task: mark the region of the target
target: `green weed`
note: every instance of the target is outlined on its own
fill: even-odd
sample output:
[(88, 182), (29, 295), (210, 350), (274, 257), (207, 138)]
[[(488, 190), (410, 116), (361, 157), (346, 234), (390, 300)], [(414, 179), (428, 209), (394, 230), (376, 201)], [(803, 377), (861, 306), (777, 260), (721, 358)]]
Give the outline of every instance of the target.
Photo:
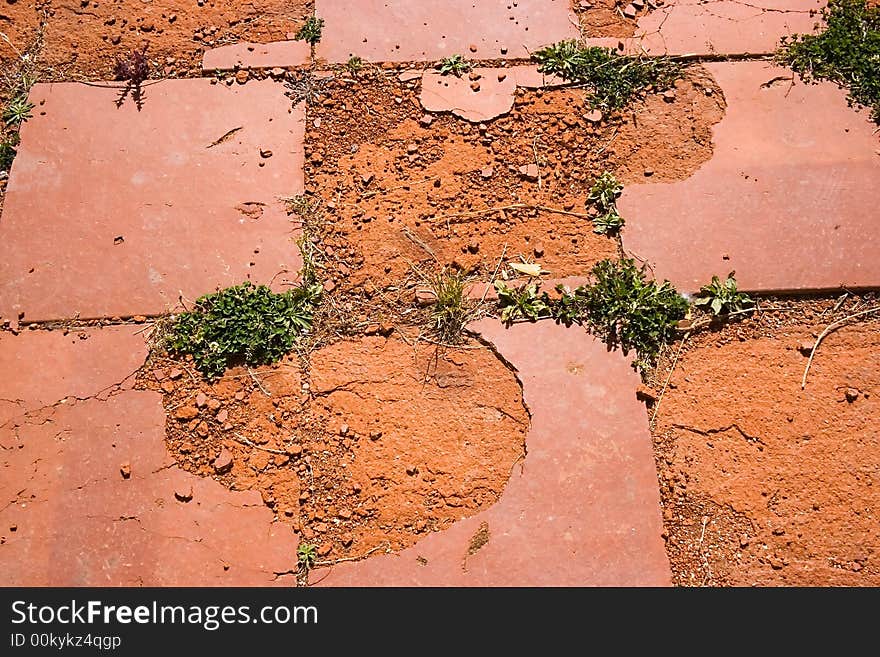
[(660, 91), (671, 87), (682, 74), (682, 66), (667, 58), (634, 57), (619, 55), (609, 48), (583, 46), (574, 41), (570, 40), (556, 43), (539, 50), (531, 56), (538, 63), (540, 72), (557, 75), (567, 81), (584, 84), (591, 88), (587, 100), (592, 107), (607, 110), (620, 110), (649, 90)]
[(452, 343), (459, 341), (465, 327), (472, 317), (472, 305), (466, 298), (467, 278), (463, 272), (455, 269), (444, 269), (430, 280), (430, 285), (436, 299), (431, 311), (431, 317), (432, 327), (442, 341)]
[(597, 178), (590, 191), (588, 201), (594, 204), (601, 214), (593, 219), (594, 233), (613, 235), (617, 234), (624, 225), (624, 220), (617, 212), (616, 201), (622, 192), (624, 186), (619, 183), (613, 173), (606, 171)]
[(538, 319), (552, 316), (549, 298), (546, 293), (539, 293), (541, 283), (532, 281), (515, 288), (508, 286), (503, 280), (498, 280), (493, 283), (498, 296), (498, 302), (501, 309), (501, 320), (509, 326), (516, 320), (527, 320), (534, 321)]
[(31, 110), (35, 109), (33, 104), (29, 102), (26, 94), (21, 94), (14, 97), (5, 108), (2, 115), (3, 120), (8, 127), (17, 127), (32, 117)]
[(702, 287), (699, 295), (693, 303), (698, 307), (705, 306), (716, 316), (736, 312), (741, 312), (754, 306), (754, 301), (746, 294), (738, 291), (738, 286), (732, 271), (722, 283), (718, 276), (713, 276), (710, 284)]
[(314, 311), (322, 290), (320, 285), (315, 283), (294, 288), (283, 293), (274, 293), (266, 286), (256, 286), (248, 282), (198, 298), (192, 311), (182, 313), (173, 318), (164, 337), (165, 346), (172, 353), (191, 355), (199, 371), (210, 380), (221, 375), (227, 367), (240, 363), (250, 365), (268, 364), (277, 361), (292, 349), (298, 338), (310, 330)]
[(830, 0), (827, 6), (820, 11), (827, 27), (822, 33), (815, 35), (795, 35), (791, 37), (782, 37), (781, 46), (775, 55), (778, 62), (789, 66), (806, 81), (829, 80), (849, 89), (849, 103), (871, 108), (871, 116), (875, 122), (880, 123), (880, 6), (869, 7), (864, 0)]
[(455, 54), (442, 60), (437, 67), (441, 75), (454, 74), (457, 78), (471, 70), (471, 65), (461, 54)]
[(324, 25), (324, 19), (313, 16), (309, 16), (296, 34), (295, 40), (305, 41), (313, 46), (320, 42)]

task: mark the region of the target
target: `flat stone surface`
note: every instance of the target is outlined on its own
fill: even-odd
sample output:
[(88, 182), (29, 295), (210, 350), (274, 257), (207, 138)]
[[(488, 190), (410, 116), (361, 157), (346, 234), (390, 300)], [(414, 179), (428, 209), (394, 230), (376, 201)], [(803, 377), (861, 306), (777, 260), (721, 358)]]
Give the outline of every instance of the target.
[(436, 72), (425, 72), (422, 77), (421, 91), (419, 98), (424, 109), (433, 112), (449, 112), (466, 120), (477, 123), (490, 120), (507, 113), (513, 107), (514, 97), (517, 86), (516, 77), (506, 69), (498, 68), (477, 68), (470, 73), (458, 77), (454, 75), (442, 75)]
[(353, 54), (369, 61), (412, 61), (437, 60), (455, 54), (461, 54), (470, 59), (528, 58), (531, 51), (558, 40), (578, 37), (578, 32), (569, 18), (569, 0), (480, 0), (361, 0), (345, 2), (337, 0), (316, 0), (316, 15), (325, 20), (322, 40), (317, 46), (317, 55), (331, 62), (344, 62)]
[(311, 51), (309, 44), (304, 41), (289, 40), (262, 44), (246, 42), (240, 42), (209, 49), (204, 52), (202, 67), (204, 71), (212, 71), (217, 70), (226, 71), (238, 68), (247, 69), (303, 66), (308, 63)]
[(673, 183), (629, 185), (617, 204), (627, 223), (622, 236), (625, 248), (652, 263), (657, 278), (668, 278), (684, 291), (696, 291), (714, 275), (722, 276), (735, 269), (740, 288), (765, 291), (791, 291), (880, 285), (880, 214), (877, 209), (877, 185), (880, 180), (880, 159), (874, 127), (865, 111), (857, 112), (847, 106), (845, 92), (831, 84), (805, 85), (792, 78), (792, 71), (760, 62), (705, 64), (723, 90), (728, 106), (723, 119), (713, 128), (714, 156), (689, 179)]
[(0, 423), (34, 409), (55, 404), (67, 397), (82, 399), (94, 396), (105, 396), (111, 390), (131, 387), (134, 373), (145, 361), (148, 350), (143, 338), (134, 333), (143, 327), (123, 326), (72, 332), (30, 330), (16, 336), (8, 332), (0, 332), (0, 372), (8, 373), (0, 378)]
[(599, 45), (610, 45), (615, 48), (618, 41), (623, 41), (626, 51), (635, 54), (644, 51), (654, 55), (665, 54), (711, 54), (772, 53), (778, 48), (780, 37), (797, 33), (812, 33), (819, 18), (817, 12), (826, 3), (820, 0), (678, 0), (669, 0), (663, 5), (639, 18), (634, 39), (603, 39), (589, 40)]
[(609, 353), (604, 345), (581, 329), (566, 329), (549, 322), (517, 325), (507, 330), (494, 320), (483, 320), (475, 326), (518, 371), (533, 422), (527, 438), (527, 458), (515, 467), (503, 495), (494, 506), (443, 531), (432, 534), (398, 555), (373, 556), (359, 563), (345, 563), (312, 572), (312, 584), (342, 586), (512, 586), (669, 585), (672, 579), (663, 543), (656, 470), (644, 406), (635, 399), (638, 377), (620, 353)]
[[(0, 338), (0, 363), (30, 363), (14, 381), (4, 381), (2, 393), (27, 407), (4, 417), (0, 432), (0, 586), (180, 586), (233, 585), (256, 586), (291, 582), (278, 575), (294, 569), (297, 539), (288, 526), (272, 522), (272, 514), (255, 491), (233, 493), (214, 480), (194, 476), (177, 468), (164, 445), (165, 416), (158, 393), (130, 389), (130, 385), (115, 386), (108, 394), (95, 394), (102, 385), (124, 378), (132, 360), (143, 357), (145, 346), (132, 327), (91, 331), (81, 345), (59, 331), (43, 334), (32, 332)], [(193, 492), (189, 501), (179, 500), (175, 491)], [(64, 381), (56, 381), (56, 366), (60, 366)], [(54, 403), (60, 396), (69, 397), (64, 404)]]
[(22, 131), (22, 142), (10, 176), (0, 224), (0, 317), (39, 320), (161, 313), (176, 305), (181, 293), (189, 298), (248, 279), (261, 283), (293, 278), (301, 263), (281, 198), (303, 191), (303, 108), (292, 109), (282, 85), (265, 80), (227, 88), (204, 79), (170, 80), (145, 86), (142, 112), (129, 97), (118, 110), (114, 102), (119, 90), (71, 83), (34, 85), (30, 98), (38, 107)]

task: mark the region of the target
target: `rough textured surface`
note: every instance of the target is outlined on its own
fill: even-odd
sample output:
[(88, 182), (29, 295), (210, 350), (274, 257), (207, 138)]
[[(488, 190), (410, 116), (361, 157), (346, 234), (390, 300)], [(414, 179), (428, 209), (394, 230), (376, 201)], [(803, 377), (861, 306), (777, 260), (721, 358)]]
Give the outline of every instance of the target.
[[(112, 80), (115, 58), (149, 42), (149, 56), (155, 68), (167, 75), (198, 73), (203, 50), (242, 39), (261, 42), (284, 39), (288, 33), (296, 31), (313, 8), (313, 0), (249, 0), (246, 4), (236, 0), (215, 0), (199, 4), (194, 0), (119, 0), (86, 3), (57, 0), (6, 0), (0, 12), (0, 28), (19, 51), (26, 51), (37, 38), (42, 22), (43, 46), (40, 59), (48, 70), (45, 79), (85, 76), (89, 79)], [(4, 41), (0, 40), (0, 65), (16, 59), (15, 51)]]
[[(747, 326), (731, 326), (718, 333), (707, 333), (697, 338), (680, 358), (662, 401), (654, 433), (659, 455), (669, 552), (677, 585), (877, 586), (880, 582), (878, 510), (880, 506), (880, 442), (875, 424), (880, 408), (880, 329), (878, 322), (843, 327), (823, 340), (811, 367), (805, 391), (800, 388), (807, 357), (802, 345), (812, 345), (816, 334), (832, 320), (806, 308), (796, 325), (775, 329), (766, 337), (751, 337)], [(856, 304), (848, 304), (836, 317), (851, 313)], [(829, 299), (824, 312), (829, 313), (835, 300)]]
[(331, 62), (345, 62), (352, 54), (369, 61), (409, 61), (436, 60), (460, 53), (470, 59), (528, 58), (531, 51), (558, 40), (577, 37), (577, 31), (570, 19), (568, 0), (485, 0), (478, 2), (470, 0), (316, 0), (316, 15), (325, 20), (324, 36), (317, 47), (317, 54)]
[[(645, 51), (653, 55), (666, 54), (710, 54), (773, 53), (778, 46), (780, 37), (797, 33), (811, 33), (819, 19), (817, 11), (826, 3), (820, 0), (706, 0), (669, 0), (664, 5), (639, 18), (633, 38), (622, 39), (625, 49), (634, 54)], [(618, 39), (596, 40), (596, 44), (616, 46)]]
[(302, 188), (303, 109), (292, 109), (282, 87), (266, 80), (228, 88), (203, 79), (165, 81), (145, 86), (143, 109), (139, 112), (130, 96), (118, 110), (114, 103), (120, 91), (76, 84), (36, 85), (30, 95), (37, 108), (22, 130), (22, 144), (13, 166), (0, 222), (0, 317), (13, 318), (22, 313), (29, 320), (161, 313), (176, 305), (180, 293), (191, 299), (216, 288), (249, 280), (267, 283), (293, 277), (300, 263), (291, 226), (279, 197), (297, 194)]
[[(0, 378), (0, 421), (4, 422), (13, 417), (43, 407), (53, 405), (68, 397), (83, 399), (105, 393), (132, 377), (147, 356), (147, 347), (143, 340), (132, 335), (137, 328), (129, 326), (84, 332), (78, 331), (69, 333), (41, 331), (28, 331), (19, 336), (6, 332), (0, 333), (0, 371), (7, 374)], [(51, 363), (51, 370), (39, 371), (39, 363)]]
[(501, 499), (491, 508), (428, 537), (398, 555), (375, 557), (360, 563), (346, 563), (311, 573), (314, 585), (495, 585), (668, 585), (671, 575), (663, 546), (656, 473), (643, 409), (633, 393), (639, 379), (624, 359), (579, 329), (565, 329), (549, 322), (504, 328), (494, 320), (484, 320), (475, 327), (517, 368), (532, 419), (524, 462), (516, 466)]
[(876, 137), (865, 112), (856, 113), (846, 105), (845, 92), (831, 84), (805, 85), (797, 81), (789, 70), (758, 62), (707, 64), (723, 91), (728, 105), (723, 119), (713, 128), (714, 156), (689, 179), (677, 182), (626, 186), (618, 206), (627, 223), (623, 236), (625, 248), (652, 263), (656, 276), (672, 280), (681, 290), (696, 291), (714, 275), (724, 275), (735, 269), (741, 288), (752, 290), (790, 290), (880, 285), (880, 216), (877, 212), (876, 186), (880, 176)]
[(281, 41), (265, 44), (242, 42), (222, 46), (205, 51), (201, 67), (206, 71), (259, 68), (292, 67), (305, 65), (309, 60), (311, 49), (308, 43), (304, 41)]
[(516, 77), (504, 69), (479, 68), (459, 77), (431, 72), (427, 72), (423, 75), (419, 100), (425, 110), (433, 112), (448, 112), (472, 122), (477, 123), (490, 120), (510, 111), (513, 105), (517, 82)]
[[(517, 90), (512, 111), (488, 123), (475, 125), (452, 115), (424, 115), (418, 105), (418, 81), (334, 81), (313, 108), (308, 135), (307, 171), (309, 191), (325, 199), (328, 221), (324, 245), (332, 249), (331, 263), (339, 263), (338, 272), (327, 272), (339, 286), (401, 282), (412, 275), (412, 262), (428, 271), (437, 264), (457, 263), (489, 277), (502, 256), (536, 258), (556, 277), (587, 274), (598, 260), (616, 256), (617, 241), (592, 233), (586, 200), (597, 174), (609, 169), (627, 185), (646, 179), (673, 180), (689, 176), (711, 155), (710, 126), (720, 119), (725, 102), (705, 70), (694, 66), (676, 86), (672, 99), (653, 93), (637, 106), (637, 113), (613, 117), (592, 116), (580, 89)], [(517, 204), (563, 210), (562, 215)]]
[[(9, 362), (28, 361), (27, 375), (5, 385), (2, 394), (21, 401), (0, 426), (0, 581), (4, 586), (269, 585), (294, 567), (296, 539), (288, 526), (272, 524), (272, 515), (255, 492), (231, 493), (218, 483), (185, 473), (175, 466), (164, 445), (164, 413), (157, 393), (131, 390), (130, 361), (145, 354), (143, 339), (129, 327), (84, 332), (85, 339), (56, 332), (1, 337), (0, 357)], [(65, 378), (56, 382), (54, 368), (60, 363)], [(109, 381), (121, 384), (97, 394)], [(66, 393), (65, 402), (57, 403), (55, 398)]]
[[(304, 539), (324, 548), (322, 558), (354, 558), (372, 550), (397, 550), (410, 545), (422, 535), (442, 529), (493, 504), (505, 486), (513, 465), (522, 455), (529, 421), (515, 375), (488, 349), (475, 344), (440, 352), (426, 342), (414, 348), (401, 338), (376, 336), (338, 342), (317, 350), (311, 355), (310, 384), (304, 387), (294, 356), (272, 366), (251, 369), (235, 368), (213, 384), (180, 375), (183, 363), (157, 360), (146, 367), (142, 384), (165, 393), (167, 443), (177, 462), (189, 472), (215, 478), (233, 490), (255, 490), (280, 519), (300, 531)], [(230, 460), (218, 464), (216, 455), (226, 453)]]

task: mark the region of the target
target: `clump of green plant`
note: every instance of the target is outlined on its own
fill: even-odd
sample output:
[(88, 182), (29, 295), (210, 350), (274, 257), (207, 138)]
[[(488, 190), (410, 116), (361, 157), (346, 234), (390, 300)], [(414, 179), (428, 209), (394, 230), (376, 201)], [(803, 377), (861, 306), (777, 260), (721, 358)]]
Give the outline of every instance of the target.
[(501, 321), (508, 325), (517, 320), (524, 320), (535, 321), (541, 318), (551, 317), (552, 313), (548, 294), (540, 292), (540, 282), (533, 281), (523, 284), (518, 287), (512, 287), (502, 280), (498, 280), (493, 283), (498, 296), (498, 302), (501, 309)]
[(347, 61), (345, 65), (347, 72), (353, 76), (357, 76), (359, 72), (363, 69), (364, 63), (361, 57), (353, 55)]
[(310, 16), (306, 20), (297, 33), (295, 39), (305, 41), (314, 47), (320, 41), (324, 24), (324, 19)]
[(613, 173), (606, 171), (597, 178), (590, 191), (588, 201), (594, 204), (601, 213), (593, 219), (594, 233), (614, 235), (620, 231), (624, 224), (624, 220), (617, 211), (616, 202), (624, 187), (617, 180)]
[(706, 306), (715, 316), (737, 312), (742, 312), (754, 307), (754, 301), (746, 294), (738, 291), (737, 283), (734, 276), (734, 272), (730, 272), (723, 283), (718, 276), (713, 276), (710, 284), (702, 287), (699, 296), (695, 299), (694, 304), (699, 307)]
[(447, 75), (452, 74), (458, 77), (471, 70), (471, 64), (460, 54), (454, 54), (440, 61), (437, 67), (441, 75)]
[(581, 286), (572, 291), (562, 284), (558, 284), (555, 289), (559, 295), (558, 299), (550, 302), (550, 312), (551, 316), (555, 321), (568, 327), (574, 324), (582, 324), (585, 320), (585, 311), (583, 293), (585, 288)]
[(297, 548), (297, 559), (300, 569), (306, 571), (312, 568), (316, 562), (317, 554), (317, 548), (313, 543), (301, 542)]
[(634, 349), (638, 355), (633, 365), (643, 373), (652, 366), (663, 344), (673, 339), (677, 322), (685, 317), (689, 304), (667, 280), (660, 284), (646, 277), (644, 268), (638, 268), (633, 259), (622, 259), (618, 261), (604, 260), (596, 264), (592, 272), (595, 282), (575, 291), (586, 321), (609, 345), (621, 348), (625, 354)]
[(199, 371), (210, 380), (221, 375), (227, 367), (237, 364), (256, 365), (267, 364), (277, 361), (292, 349), (298, 338), (310, 330), (314, 311), (322, 290), (319, 283), (306, 284), (277, 294), (265, 285), (257, 286), (247, 282), (199, 298), (191, 311), (182, 313), (173, 318), (164, 336), (165, 347), (172, 353), (191, 355)]
[(829, 80), (849, 89), (849, 103), (871, 108), (873, 121), (880, 123), (880, 39), (880, 5), (869, 6), (865, 0), (830, 0), (821, 13), (827, 28), (821, 33), (814, 35), (795, 35), (791, 37), (782, 37), (780, 49), (776, 53), (777, 61), (790, 67), (806, 81)]
[(10, 101), (4, 110), (2, 116), (3, 120), (8, 127), (17, 127), (32, 117), (31, 111), (34, 109), (34, 104), (29, 102), (26, 94), (19, 94)]
[(538, 64), (541, 72), (558, 76), (568, 81), (586, 85), (592, 89), (587, 97), (590, 107), (607, 110), (619, 110), (649, 90), (662, 91), (672, 86), (682, 74), (682, 66), (671, 59), (663, 57), (655, 58), (618, 55), (613, 49), (594, 46), (586, 47), (570, 39), (552, 44), (535, 52), (532, 57)]
[(441, 272), (432, 278), (430, 282), (435, 301), (431, 311), (431, 317), (432, 327), (443, 342), (455, 342), (459, 340), (466, 325), (472, 316), (472, 306), (466, 297), (467, 277), (461, 270), (444, 268)]

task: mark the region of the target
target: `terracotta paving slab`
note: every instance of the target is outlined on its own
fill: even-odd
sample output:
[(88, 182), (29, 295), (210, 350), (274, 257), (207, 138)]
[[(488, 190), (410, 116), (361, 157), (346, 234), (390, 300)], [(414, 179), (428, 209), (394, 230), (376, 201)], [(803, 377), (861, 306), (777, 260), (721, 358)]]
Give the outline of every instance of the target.
[(303, 108), (293, 109), (282, 85), (266, 80), (228, 87), (203, 79), (167, 80), (146, 86), (143, 109), (139, 112), (130, 97), (117, 109), (118, 90), (72, 83), (36, 85), (30, 95), (38, 109), (22, 129), (22, 143), (10, 175), (0, 226), (0, 317), (23, 315), (30, 320), (160, 313), (175, 305), (181, 293), (190, 298), (247, 279), (267, 283), (282, 272), (296, 273), (301, 263), (280, 197), (300, 193), (303, 187)]
[(492, 508), (429, 536), (400, 554), (375, 557), (312, 572), (312, 583), (321, 585), (384, 586), (464, 585), (468, 586), (589, 585), (669, 585), (670, 571), (663, 544), (657, 478), (645, 411), (634, 395), (639, 379), (626, 360), (580, 329), (565, 329), (550, 322), (517, 325), (509, 331), (493, 320), (484, 320), (475, 326), (517, 370), (532, 417), (525, 461), (517, 465), (501, 498)]
[(715, 274), (721, 276), (735, 269), (740, 286), (749, 290), (782, 291), (880, 286), (880, 214), (877, 209), (880, 160), (876, 135), (866, 113), (847, 108), (844, 92), (831, 84), (807, 85), (792, 82), (792, 71), (759, 62), (706, 64), (724, 92), (728, 105), (724, 118), (713, 128), (714, 156), (689, 179), (671, 183), (626, 186), (617, 207), (627, 222), (623, 235), (625, 248), (652, 263), (656, 276), (669, 279), (684, 291), (696, 291)]
[[(651, 54), (712, 54), (773, 53), (778, 46), (780, 37), (797, 33), (812, 33), (819, 18), (816, 12), (826, 3), (821, 0), (688, 0), (668, 0), (664, 5), (638, 19), (638, 25), (634, 38), (622, 40), (627, 51), (634, 53), (645, 51)], [(616, 46), (618, 39), (596, 39), (597, 44)]]
[(506, 113), (512, 108), (517, 85), (515, 76), (508, 73), (505, 69), (491, 68), (480, 68), (472, 70), (471, 74), (459, 77), (431, 72), (425, 72), (422, 77), (419, 99), (424, 109), (433, 112), (449, 111), (455, 115), (475, 123), (489, 120)]
[(317, 55), (331, 62), (345, 62), (353, 54), (369, 61), (408, 61), (437, 60), (455, 54), (461, 54), (471, 59), (527, 58), (531, 50), (561, 39), (577, 37), (578, 33), (570, 17), (568, 0), (427, 0), (316, 0), (316, 15), (325, 20), (322, 39), (317, 48)]
[(210, 49), (204, 53), (202, 67), (204, 71), (213, 71), (217, 70), (226, 71), (238, 68), (248, 69), (256, 68), (293, 67), (302, 66), (308, 63), (311, 51), (309, 44), (304, 41), (280, 41), (263, 44), (240, 42)]
[[(71, 334), (32, 332), (0, 335), (0, 363), (29, 363), (24, 375), (3, 383), (2, 393), (27, 408), (27, 412), (5, 415), (0, 433), (0, 586), (230, 585), (265, 585), (290, 581), (278, 576), (294, 568), (296, 539), (289, 527), (272, 522), (272, 514), (255, 491), (233, 493), (214, 480), (197, 477), (176, 468), (163, 443), (165, 416), (158, 393), (132, 390), (126, 383), (105, 394), (94, 394), (109, 382), (125, 380), (132, 360), (144, 357), (146, 348), (133, 327), (87, 331), (84, 342)], [(77, 395), (60, 403), (55, 399), (62, 395)], [(64, 380), (58, 382), (55, 367), (59, 366)]]

